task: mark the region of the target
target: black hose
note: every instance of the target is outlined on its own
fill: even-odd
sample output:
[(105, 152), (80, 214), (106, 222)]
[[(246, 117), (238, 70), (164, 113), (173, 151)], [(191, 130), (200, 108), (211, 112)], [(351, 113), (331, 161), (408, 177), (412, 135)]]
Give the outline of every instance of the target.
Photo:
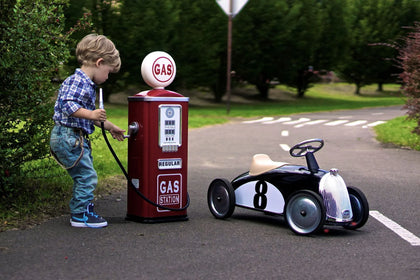
[(190, 200), (188, 192), (187, 193), (187, 201), (185, 206), (181, 208), (172, 208), (161, 205), (154, 202), (149, 199), (136, 188), (132, 182), (132, 180), (130, 179), (128, 174), (121, 162), (113, 149), (106, 135), (106, 132), (104, 126), (104, 122), (101, 122), (101, 124), (102, 134), (106, 142), (108, 147), (118, 164), (120, 168), (124, 174), (129, 184), (140, 197), (148, 203), (156, 207), (171, 211), (182, 211), (186, 210), (189, 206), (190, 202)]

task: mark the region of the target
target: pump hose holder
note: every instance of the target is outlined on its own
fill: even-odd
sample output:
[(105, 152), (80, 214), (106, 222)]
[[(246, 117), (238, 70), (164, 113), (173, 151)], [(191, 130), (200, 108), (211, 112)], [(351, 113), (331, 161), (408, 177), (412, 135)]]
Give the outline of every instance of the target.
[(189, 207), (190, 203), (190, 198), (188, 192), (187, 193), (187, 199), (186, 204), (184, 207), (180, 208), (172, 208), (164, 206), (154, 202), (146, 197), (146, 196), (137, 189), (132, 182), (132, 181), (124, 167), (113, 149), (106, 135), (106, 132), (104, 126), (104, 122), (101, 122), (101, 124), (102, 134), (109, 149), (119, 166), (127, 180), (129, 184), (140, 197), (148, 203), (154, 206), (165, 210), (174, 211), (183, 211), (187, 209)]

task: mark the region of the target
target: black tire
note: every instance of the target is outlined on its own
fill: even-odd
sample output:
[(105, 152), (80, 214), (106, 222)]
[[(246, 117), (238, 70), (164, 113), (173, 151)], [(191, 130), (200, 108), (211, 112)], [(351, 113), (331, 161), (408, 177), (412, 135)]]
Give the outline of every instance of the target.
[(359, 228), (363, 226), (367, 222), (369, 215), (369, 207), (368, 202), (365, 196), (361, 190), (355, 187), (348, 186), (350, 187), (347, 187), (350, 199), (353, 215), (353, 221), (348, 224), (344, 226), (344, 228), (354, 230)]
[(210, 211), (214, 216), (216, 218), (220, 219), (224, 219), (228, 218), (233, 214), (235, 206), (235, 193), (233, 188), (231, 184), (228, 180), (224, 179), (214, 179), (211, 183), (208, 189), (207, 200)]
[(297, 234), (302, 235), (308, 235), (316, 232), (322, 229), (324, 225), (326, 216), (326, 211), (323, 202), (322, 198), (316, 193), (312, 191), (306, 190), (302, 190), (304, 191), (299, 191), (291, 195), (287, 202), (285, 209), (285, 217), (288, 224), (291, 230)]

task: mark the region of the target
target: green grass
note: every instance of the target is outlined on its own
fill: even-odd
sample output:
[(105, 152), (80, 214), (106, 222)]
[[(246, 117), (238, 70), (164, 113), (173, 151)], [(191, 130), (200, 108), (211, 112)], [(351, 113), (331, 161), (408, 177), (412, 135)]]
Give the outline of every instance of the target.
[[(309, 89), (304, 98), (298, 99), (293, 90), (280, 86), (270, 90), (270, 101), (260, 100), (254, 88), (247, 87), (234, 90), (232, 96), (239, 95), (244, 96), (245, 102), (231, 101), (230, 114), (227, 114), (226, 103), (217, 104), (209, 102), (199, 105), (191, 105), (189, 109), (189, 129), (224, 123), (236, 118), (243, 118), (267, 116), (280, 116), (300, 113), (397, 105), (402, 105), (406, 102), (399, 92), (399, 85), (384, 85), (385, 92), (377, 93), (375, 85), (362, 88), (361, 95), (355, 96), (354, 91), (354, 86), (343, 83), (338, 84), (319, 84)], [(7, 205), (0, 205), (0, 230), (23, 227), (42, 220), (46, 217), (68, 212), (68, 202), (71, 195), (72, 182), (69, 176), (50, 158), (26, 164), (27, 174), (21, 184), (28, 186), (21, 197)], [(115, 191), (117, 184), (121, 190), (125, 185), (122, 173), (107, 147), (101, 135), (101, 130), (97, 128), (91, 138), (93, 150), (94, 165), (98, 173), (99, 179), (96, 195), (100, 196)], [(415, 125), (414, 121), (407, 122), (402, 117), (375, 128), (379, 140), (385, 142), (420, 150), (419, 137), (409, 133)], [(128, 110), (126, 105), (105, 104), (108, 119), (123, 129), (128, 127)], [(127, 141), (119, 142), (108, 136), (109, 140), (124, 166), (127, 166)], [(201, 93), (195, 93), (199, 98)]]
[(377, 135), (377, 140), (383, 143), (390, 144), (400, 147), (412, 149), (420, 151), (420, 135), (414, 134), (412, 132), (416, 125), (416, 122), (413, 120), (407, 120), (407, 116), (402, 116), (389, 121), (374, 128)]
[(272, 101), (262, 101), (257, 99), (255, 102), (247, 104), (232, 104), (229, 115), (227, 115), (226, 104), (190, 108), (189, 117), (189, 128), (201, 127), (208, 124), (223, 123), (234, 117), (274, 116), (295, 114), (299, 113), (361, 108), (398, 105), (404, 104), (404, 98), (398, 93), (399, 85), (386, 85), (384, 92), (379, 93), (375, 91), (375, 86), (364, 87), (361, 95), (355, 95), (353, 86), (348, 84), (340, 83), (335, 85), (325, 84), (319, 84), (309, 89), (304, 98), (299, 99), (295, 97), (294, 91), (285, 87), (277, 87), (270, 91), (284, 96), (284, 98)]

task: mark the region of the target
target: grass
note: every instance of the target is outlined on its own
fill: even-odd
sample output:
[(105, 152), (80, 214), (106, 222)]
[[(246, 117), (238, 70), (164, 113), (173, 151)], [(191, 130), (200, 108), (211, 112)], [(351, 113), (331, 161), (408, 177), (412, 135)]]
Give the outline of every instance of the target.
[(412, 149), (420, 151), (420, 135), (414, 134), (412, 133), (417, 123), (413, 120), (407, 120), (407, 116), (402, 116), (389, 121), (374, 128), (377, 135), (377, 140), (383, 143), (392, 145), (404, 148)]
[(293, 90), (278, 86), (269, 93), (278, 97), (267, 101), (262, 101), (251, 95), (256, 100), (251, 103), (240, 103), (232, 104), (229, 115), (227, 115), (226, 104), (222, 104), (209, 106), (203, 106), (191, 109), (189, 113), (189, 128), (201, 127), (208, 124), (223, 123), (235, 117), (274, 116), (295, 114), (300, 113), (360, 108), (399, 105), (404, 104), (404, 100), (398, 92), (400, 86), (396, 85), (387, 85), (385, 91), (381, 93), (375, 92), (375, 86), (364, 87), (361, 95), (354, 95), (354, 87), (348, 84), (340, 83), (335, 85), (325, 84), (319, 84), (309, 89), (304, 98), (299, 99), (295, 97)]
[[(385, 91), (380, 93), (376, 92), (376, 86), (370, 86), (362, 88), (361, 95), (355, 96), (354, 91), (354, 86), (343, 83), (337, 84), (319, 84), (309, 89), (304, 98), (298, 99), (293, 90), (280, 86), (270, 90), (270, 100), (260, 100), (254, 88), (247, 87), (235, 89), (232, 94), (232, 100), (229, 114), (227, 114), (226, 103), (216, 104), (208, 101), (202, 102), (190, 102), (188, 125), (190, 129), (211, 125), (224, 123), (236, 118), (289, 115), (299, 113), (398, 105), (402, 105), (405, 101), (399, 92), (399, 85), (385, 85)], [(50, 158), (38, 161), (27, 163), (25, 178), (22, 183), (25, 187), (25, 192), (18, 198), (8, 205), (0, 204), (0, 231), (13, 228), (23, 228), (59, 214), (68, 213), (68, 202), (71, 195), (72, 182), (69, 176)], [(95, 193), (97, 197), (125, 188), (125, 182), (122, 173), (103, 140), (100, 129), (96, 129), (95, 133), (91, 136), (93, 149), (94, 165), (99, 175), (99, 183)], [(379, 140), (388, 143), (420, 150), (420, 138), (410, 133), (415, 125), (415, 121), (406, 121), (403, 116), (375, 128)], [(128, 128), (127, 118), (128, 110), (126, 105), (106, 104), (108, 119), (122, 128)], [(127, 166), (127, 142), (118, 142), (109, 137), (112, 145), (123, 165)], [(204, 93), (196, 92), (190, 100), (201, 100)]]

